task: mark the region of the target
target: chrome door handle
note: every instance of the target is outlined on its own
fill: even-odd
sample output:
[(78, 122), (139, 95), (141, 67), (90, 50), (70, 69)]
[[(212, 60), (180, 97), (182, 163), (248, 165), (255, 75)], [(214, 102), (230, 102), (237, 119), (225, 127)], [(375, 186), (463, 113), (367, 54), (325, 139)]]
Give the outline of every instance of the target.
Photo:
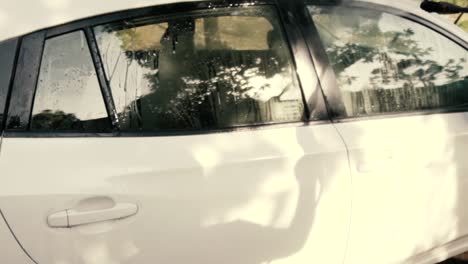
[(81, 211), (70, 209), (55, 213), (49, 216), (47, 220), (50, 227), (59, 228), (66, 228), (72, 227), (105, 221), (116, 220), (129, 217), (135, 215), (138, 211), (138, 207), (136, 204), (126, 203), (120, 203), (111, 208), (99, 210)]

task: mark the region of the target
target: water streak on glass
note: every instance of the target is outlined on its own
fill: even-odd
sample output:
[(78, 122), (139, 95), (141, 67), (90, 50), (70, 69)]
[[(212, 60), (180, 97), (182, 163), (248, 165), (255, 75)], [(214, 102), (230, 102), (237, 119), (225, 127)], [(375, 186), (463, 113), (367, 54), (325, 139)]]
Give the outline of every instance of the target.
[(32, 125), (32, 130), (57, 130), (96, 131), (109, 128), (109, 121), (95, 70), (85, 36), (82, 31), (77, 31), (71, 33), (50, 39), (46, 41), (44, 51), (33, 110)]
[(178, 16), (161, 21), (156, 18), (145, 18), (95, 27), (95, 32), (108, 79), (109, 80), (122, 127), (126, 130), (170, 130), (232, 127), (245, 125), (301, 121), (303, 117), (303, 101), (290, 55), (274, 9), (267, 7), (233, 7), (208, 11), (192, 16)]

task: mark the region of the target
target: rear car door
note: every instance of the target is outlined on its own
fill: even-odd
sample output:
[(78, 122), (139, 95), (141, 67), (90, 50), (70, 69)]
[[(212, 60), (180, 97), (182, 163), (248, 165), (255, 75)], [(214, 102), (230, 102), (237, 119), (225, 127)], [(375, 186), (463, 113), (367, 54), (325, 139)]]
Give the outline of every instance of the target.
[[(468, 198), (468, 167), (466, 162), (468, 153), (468, 60), (467, 43), (420, 18), (389, 7), (357, 2), (338, 6), (309, 5), (309, 10), (314, 26), (309, 28), (309, 32), (314, 32), (323, 45), (320, 58), (328, 75), (334, 75), (336, 82), (328, 81), (328, 88), (338, 92), (327, 96), (334, 99), (332, 103), (337, 128), (349, 148), (351, 169), (353, 177), (353, 211), (347, 263), (369, 263), (376, 259), (389, 263), (400, 262), (417, 263), (425, 259), (432, 263), (468, 249), (468, 215), (466, 209)], [(440, 247), (438, 251), (428, 251)]]
[(305, 44), (289, 16), (282, 20), (275, 4), (203, 4), (197, 3), (156, 7), (100, 17), (31, 34), (23, 39), (12, 95), (5, 137), (2, 144), (0, 206), (13, 232), (24, 248), (37, 263), (253, 263), (342, 263), (348, 235), (351, 189), (347, 153), (341, 138), (328, 120), (320, 90)]

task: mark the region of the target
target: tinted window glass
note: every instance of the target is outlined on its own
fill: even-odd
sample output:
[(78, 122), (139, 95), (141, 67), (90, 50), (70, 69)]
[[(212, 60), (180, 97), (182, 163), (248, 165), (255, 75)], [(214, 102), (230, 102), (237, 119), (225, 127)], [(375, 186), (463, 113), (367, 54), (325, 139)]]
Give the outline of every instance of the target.
[(33, 130), (61, 130), (84, 131), (99, 131), (110, 128), (110, 124), (108, 119), (106, 110), (95, 70), (84, 33), (82, 31), (78, 31), (47, 40), (45, 44), (33, 110), (32, 122), (31, 126)]
[[(257, 16), (224, 16), (220, 16), (199, 18), (195, 20), (196, 25), (195, 30), (195, 47), (198, 49), (206, 49), (213, 50), (217, 49), (222, 50), (269, 50), (268, 36), (269, 32), (273, 30), (273, 26), (269, 20), (265, 17)], [(247, 36), (250, 41), (245, 41)]]
[(460, 108), (468, 109), (468, 54), (466, 50), (442, 35), (414, 22), (389, 14), (371, 10), (344, 7), (334, 8), (324, 8), (311, 7), (310, 11), (337, 77), (346, 111), (348, 116), (356, 116), (398, 112), (407, 112), (425, 110), (456, 110)]
[(208, 11), (192, 16), (178, 16), (161, 21), (152, 18), (127, 21), (95, 27), (95, 32), (123, 130), (169, 130), (219, 128), (258, 124), (300, 121), (303, 117), (303, 101), (287, 45), (273, 8), (264, 6), (223, 9)]
[(17, 45), (18, 43), (17, 39), (14, 39), (6, 41), (0, 43), (0, 64), (1, 62), (0, 69), (0, 131), (3, 127), (4, 114), (9, 87), (12, 74)]

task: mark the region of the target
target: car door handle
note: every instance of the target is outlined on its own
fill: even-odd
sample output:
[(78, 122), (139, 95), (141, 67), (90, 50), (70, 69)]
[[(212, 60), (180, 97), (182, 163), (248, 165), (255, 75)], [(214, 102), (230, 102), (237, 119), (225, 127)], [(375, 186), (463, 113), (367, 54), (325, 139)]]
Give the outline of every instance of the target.
[(106, 221), (115, 220), (126, 218), (135, 215), (138, 211), (138, 207), (136, 204), (126, 203), (120, 203), (111, 208), (99, 210), (81, 211), (70, 209), (59, 212), (53, 214), (48, 217), (48, 226), (56, 228), (66, 228)]

